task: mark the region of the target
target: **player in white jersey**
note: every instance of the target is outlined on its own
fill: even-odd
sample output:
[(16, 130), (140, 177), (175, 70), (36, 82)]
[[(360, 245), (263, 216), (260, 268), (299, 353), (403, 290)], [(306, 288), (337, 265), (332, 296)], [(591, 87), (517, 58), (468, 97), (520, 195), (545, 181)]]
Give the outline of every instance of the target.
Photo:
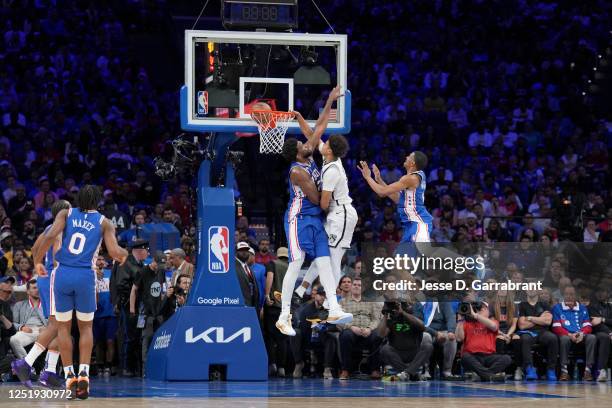
[[(352, 200), (349, 194), (348, 179), (341, 160), (346, 154), (348, 150), (348, 143), (345, 137), (341, 135), (332, 135), (326, 142), (320, 144), (319, 149), (324, 159), (324, 163), (322, 171), (322, 189), (320, 201), (320, 206), (327, 214), (324, 227), (328, 236), (332, 269), (337, 286), (341, 277), (341, 262), (345, 252), (350, 247), (358, 216), (356, 211), (352, 204)], [(301, 297), (318, 275), (318, 270), (312, 263), (302, 282), (301, 286), (296, 289), (296, 293)]]

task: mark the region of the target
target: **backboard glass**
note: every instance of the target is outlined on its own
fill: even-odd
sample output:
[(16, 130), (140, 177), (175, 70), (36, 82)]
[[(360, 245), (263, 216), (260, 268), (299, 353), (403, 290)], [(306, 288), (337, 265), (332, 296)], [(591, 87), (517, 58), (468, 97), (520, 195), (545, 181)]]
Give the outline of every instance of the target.
[[(263, 100), (275, 110), (297, 110), (313, 127), (330, 91), (338, 83), (345, 91), (345, 96), (335, 104), (326, 133), (350, 133), (350, 93), (347, 89), (347, 35), (230, 31), (206, 31), (186, 30), (185, 35), (185, 84), (181, 90), (181, 125), (184, 130), (208, 132), (257, 132), (257, 125), (249, 116), (251, 104)], [(300, 133), (298, 123), (290, 123), (288, 133)]]

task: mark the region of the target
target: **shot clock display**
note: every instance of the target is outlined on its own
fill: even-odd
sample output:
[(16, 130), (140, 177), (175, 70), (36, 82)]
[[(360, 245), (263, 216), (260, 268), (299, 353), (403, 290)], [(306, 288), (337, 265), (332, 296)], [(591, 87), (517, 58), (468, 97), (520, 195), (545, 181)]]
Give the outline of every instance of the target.
[(298, 25), (298, 0), (223, 0), (222, 15), (224, 25), (227, 29), (238, 28), (244, 28), (289, 29), (296, 29)]

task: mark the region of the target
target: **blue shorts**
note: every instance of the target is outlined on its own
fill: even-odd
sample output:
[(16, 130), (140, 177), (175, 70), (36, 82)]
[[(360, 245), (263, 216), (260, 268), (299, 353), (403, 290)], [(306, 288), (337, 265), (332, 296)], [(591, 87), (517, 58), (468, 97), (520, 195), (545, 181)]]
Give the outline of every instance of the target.
[(97, 307), (96, 300), (96, 275), (93, 269), (89, 268), (77, 267), (58, 265), (53, 274), (52, 287), (55, 305), (55, 312), (62, 313), (69, 312), (73, 310), (82, 313), (94, 313)]
[(403, 237), (402, 235), (401, 243), (408, 242), (431, 242), (430, 238), (430, 234), (433, 230), (433, 226), (431, 222), (411, 222), (403, 225), (404, 229)]
[(287, 217), (285, 217), (285, 230), (288, 241), (289, 257), (289, 262), (302, 259), (303, 253), (314, 259), (319, 257), (330, 256), (328, 237), (323, 225), (322, 219), (318, 216), (297, 216), (290, 222), (287, 221)]
[(105, 317), (95, 317), (93, 323), (93, 334), (96, 341), (109, 340), (114, 340), (118, 329), (118, 322), (116, 316), (109, 316)]
[(40, 300), (44, 317), (47, 319), (52, 315), (51, 310), (50, 300), (51, 296), (50, 295), (51, 279), (49, 276), (43, 277), (38, 276), (36, 280), (37, 281), (37, 285), (39, 292)]

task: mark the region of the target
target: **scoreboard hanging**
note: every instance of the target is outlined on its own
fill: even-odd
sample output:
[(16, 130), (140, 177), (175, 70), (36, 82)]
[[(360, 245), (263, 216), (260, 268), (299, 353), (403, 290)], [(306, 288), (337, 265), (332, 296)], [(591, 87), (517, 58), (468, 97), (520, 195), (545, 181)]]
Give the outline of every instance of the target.
[(238, 28), (247, 29), (259, 29), (257, 28), (284, 30), (297, 29), (298, 25), (298, 0), (222, 0), (222, 18), (223, 24), (226, 29), (234, 29)]

